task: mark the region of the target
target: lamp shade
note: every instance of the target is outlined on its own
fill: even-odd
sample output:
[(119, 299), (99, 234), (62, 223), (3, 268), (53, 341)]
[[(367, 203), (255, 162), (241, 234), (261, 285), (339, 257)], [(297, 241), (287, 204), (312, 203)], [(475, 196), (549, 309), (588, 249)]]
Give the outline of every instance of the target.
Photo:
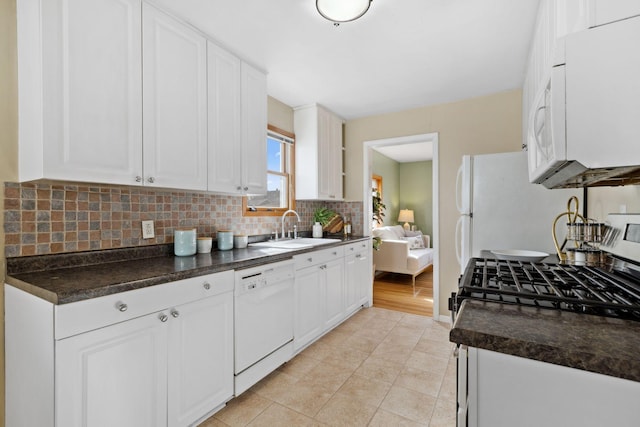
[(356, 20), (365, 14), (369, 8), (371, 0), (316, 0), (316, 7), (319, 13), (325, 18), (335, 23), (346, 22)]
[(407, 223), (408, 222), (413, 223), (414, 221), (414, 211), (412, 210), (405, 209), (400, 211), (398, 219), (398, 222), (403, 222)]

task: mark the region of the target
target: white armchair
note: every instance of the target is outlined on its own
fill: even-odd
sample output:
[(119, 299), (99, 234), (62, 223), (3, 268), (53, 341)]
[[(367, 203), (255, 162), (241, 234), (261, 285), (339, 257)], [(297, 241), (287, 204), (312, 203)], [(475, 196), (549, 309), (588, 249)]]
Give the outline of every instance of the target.
[[(415, 278), (433, 264), (433, 250), (430, 246), (430, 236), (426, 235), (414, 236), (406, 236), (403, 227), (399, 226), (385, 226), (374, 229), (372, 233), (374, 237), (380, 237), (382, 242), (378, 250), (373, 252), (373, 260), (376, 271), (389, 272), (412, 275), (412, 281), (413, 291), (415, 295)], [(419, 245), (414, 239), (421, 239), (423, 244)]]

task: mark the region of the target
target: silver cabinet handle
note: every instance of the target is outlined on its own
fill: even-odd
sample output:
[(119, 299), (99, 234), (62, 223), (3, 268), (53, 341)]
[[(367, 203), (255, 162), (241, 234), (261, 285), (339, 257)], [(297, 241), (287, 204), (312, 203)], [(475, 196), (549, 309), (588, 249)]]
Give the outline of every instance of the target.
[(127, 311), (128, 307), (127, 304), (126, 304), (122, 302), (118, 302), (116, 305), (116, 307), (120, 312), (124, 312)]
[(312, 262), (313, 260), (311, 257), (307, 259), (308, 262)]
[(237, 188), (235, 188), (239, 191), (243, 189), (242, 188), (241, 186), (237, 186)]
[(136, 182), (142, 182), (142, 177), (140, 176), (136, 176), (135, 179)]
[(203, 286), (205, 290), (209, 290), (211, 286), (208, 282), (204, 282)]
[(349, 249), (349, 250), (353, 251), (356, 249), (352, 247), (350, 248)]
[(362, 255), (360, 254), (356, 254), (355, 257), (357, 258), (361, 258)]
[(172, 317), (177, 318), (178, 318), (180, 314), (179, 311), (178, 311), (174, 309), (174, 310), (171, 311), (171, 313)]
[(166, 314), (162, 313), (159, 316), (159, 320), (164, 323), (165, 322), (168, 320), (168, 316)]
[(335, 252), (331, 253), (335, 256), (337, 256), (337, 252)]
[(247, 187), (246, 185), (244, 188), (244, 191), (248, 191), (249, 189), (248, 185)]
[(155, 178), (154, 177), (150, 177), (146, 180), (150, 183), (154, 183), (155, 182)]

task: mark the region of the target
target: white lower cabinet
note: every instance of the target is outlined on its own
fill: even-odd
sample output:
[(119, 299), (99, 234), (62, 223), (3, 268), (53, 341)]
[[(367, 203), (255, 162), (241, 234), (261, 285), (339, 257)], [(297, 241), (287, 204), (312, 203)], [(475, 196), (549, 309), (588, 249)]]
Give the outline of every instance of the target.
[(342, 254), (339, 259), (328, 262), (321, 266), (320, 276), (324, 286), (325, 295), (324, 302), (325, 307), (324, 316), (324, 329), (327, 330), (339, 324), (345, 318), (345, 299), (344, 260)]
[[(5, 286), (7, 387), (7, 426), (48, 426), (81, 427), (112, 426), (151, 427), (192, 425), (221, 407), (233, 396), (233, 271), (208, 275), (63, 305), (55, 305), (11, 286)], [(33, 401), (42, 403), (43, 411), (33, 411)]]
[(360, 307), (368, 303), (371, 291), (372, 277), (371, 243), (368, 240), (355, 243), (345, 246), (345, 305), (346, 313), (350, 314), (354, 312)]
[[(234, 394), (233, 371), (233, 299), (232, 291), (224, 294), (208, 298), (181, 306), (172, 311), (169, 323), (168, 358), (168, 426), (185, 426), (190, 425), (229, 400)], [(179, 317), (174, 318), (176, 311)]]
[(370, 305), (371, 296), (371, 241), (360, 241), (340, 247), (325, 249), (294, 256), (295, 268), (295, 276), (294, 293), (295, 297), (294, 316), (294, 352), (298, 352), (310, 344), (324, 333), (335, 327), (361, 307)]
[(549, 427), (564, 427), (569, 426), (592, 427), (608, 426), (627, 427), (637, 426), (640, 412), (637, 402), (640, 394), (640, 383), (629, 380), (486, 350), (470, 347), (468, 351), (462, 348), (458, 362), (458, 374), (467, 376), (467, 385), (459, 377), (458, 400), (458, 426), (481, 427), (542, 426)]
[(294, 352), (298, 352), (312, 342), (326, 331), (339, 323), (344, 319), (344, 247), (336, 247), (294, 256), (295, 272), (294, 295), (295, 302), (294, 313)]
[(73, 427), (92, 426), (167, 426), (167, 360), (168, 328), (158, 318), (158, 314), (152, 314), (61, 340), (56, 342), (55, 348), (56, 358), (55, 367), (56, 425)]

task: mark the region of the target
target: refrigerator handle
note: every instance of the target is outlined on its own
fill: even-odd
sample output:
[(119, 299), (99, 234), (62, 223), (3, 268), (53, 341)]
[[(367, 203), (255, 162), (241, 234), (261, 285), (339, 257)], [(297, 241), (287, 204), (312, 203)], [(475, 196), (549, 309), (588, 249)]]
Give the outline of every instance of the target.
[(462, 198), (462, 186), (461, 188), (462, 182), (463, 168), (464, 164), (462, 164), (458, 169), (456, 177), (456, 188), (455, 186), (456, 195), (455, 199), (456, 201), (456, 205), (458, 212), (462, 213), (462, 208), (463, 210), (462, 203), (463, 205)]
[(461, 239), (462, 238), (461, 234), (462, 224), (464, 217), (465, 216), (460, 216), (456, 224), (455, 231), (455, 251), (457, 260), (459, 265), (462, 267)]

